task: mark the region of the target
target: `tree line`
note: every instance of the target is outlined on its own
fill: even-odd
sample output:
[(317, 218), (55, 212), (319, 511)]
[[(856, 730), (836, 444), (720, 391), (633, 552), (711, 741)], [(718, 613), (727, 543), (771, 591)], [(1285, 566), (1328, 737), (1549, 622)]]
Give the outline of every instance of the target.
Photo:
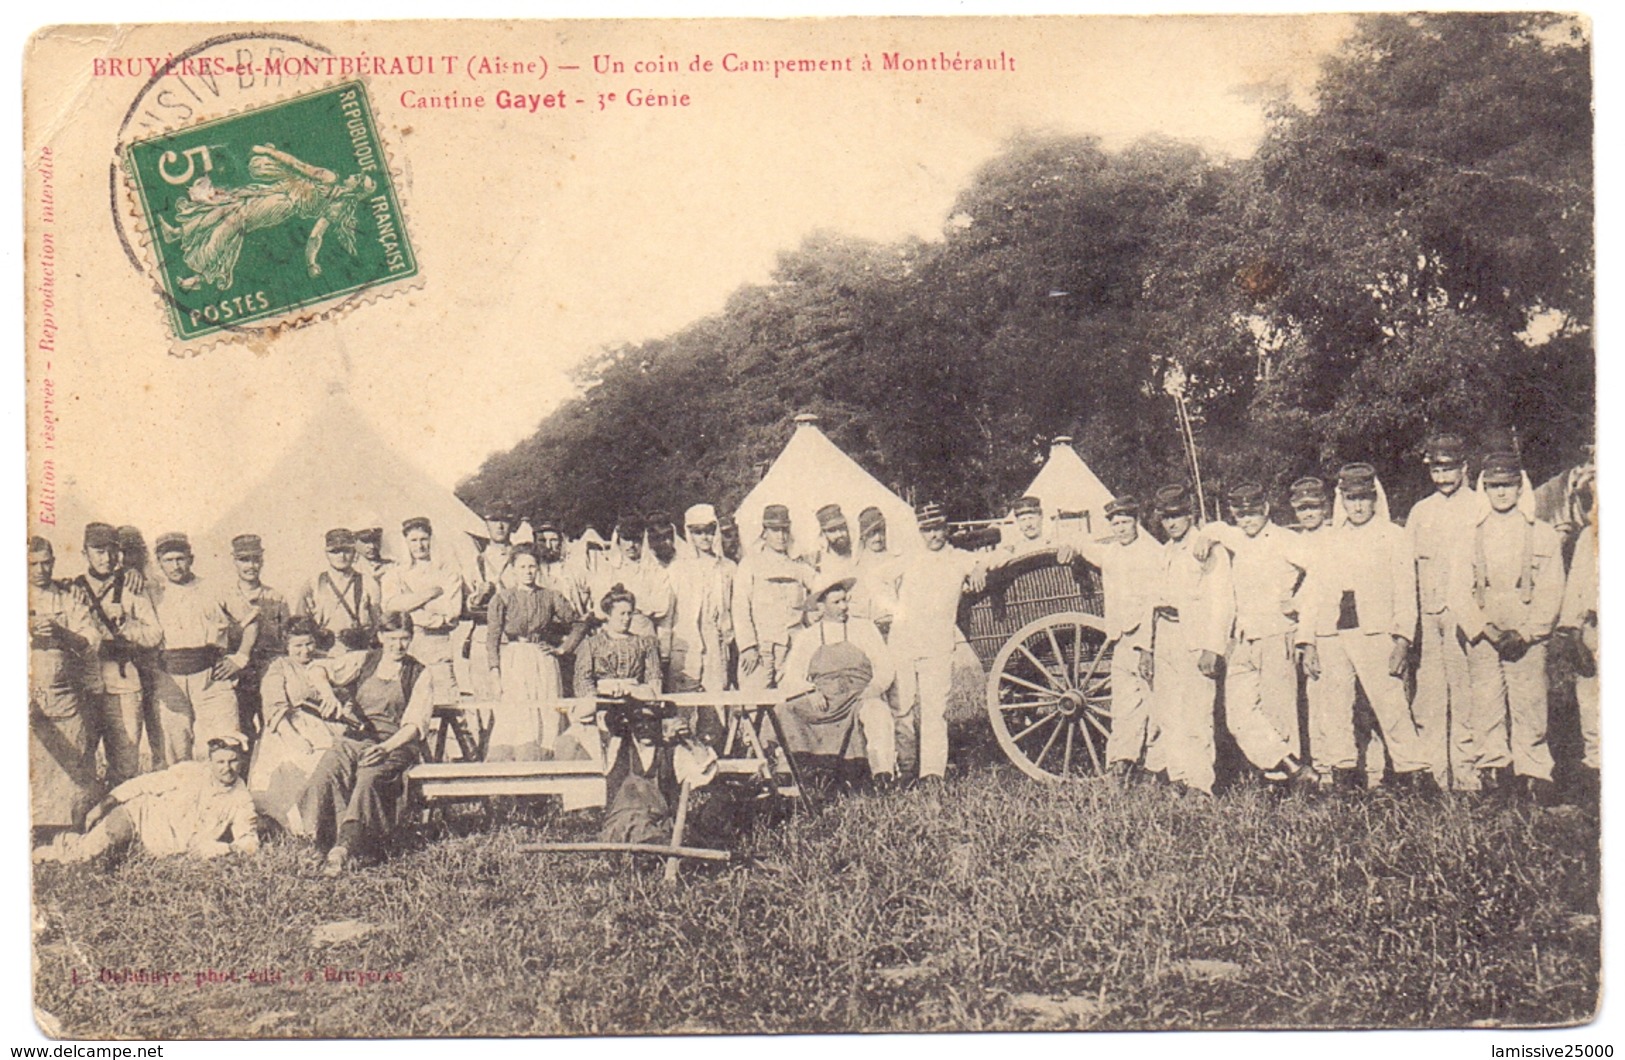
[(1191, 144), (1153, 137), (1114, 153), (1091, 137), (1021, 133), (978, 172), (947, 215), (941, 240), (880, 244), (820, 231), (781, 255), (768, 283), (740, 287), (721, 311), (662, 338), (601, 351), (578, 369), (581, 390), (512, 450), (492, 456), (458, 491), (474, 507), (494, 500), (605, 531), (620, 511), (681, 510), (701, 498), (731, 511), (788, 439), (794, 414), (813, 411), (836, 443), (899, 494), (941, 500), (955, 519), (996, 515), (1027, 485), (1052, 436), (1066, 434), (1111, 489), (1145, 495), (1186, 467), (1166, 380), (1183, 374), (1205, 477), (1211, 485), (1257, 478), (1278, 497), (1292, 479), (1360, 459), (1376, 464), (1400, 513), (1429, 488), (1417, 454), (1428, 430), (1514, 428), (1535, 482), (1574, 462), (1594, 433), (1592, 113), (1588, 27), (1554, 13), (1369, 15), (1322, 70), (1311, 107), (1271, 104), (1267, 137), (1251, 158), (1218, 160)]

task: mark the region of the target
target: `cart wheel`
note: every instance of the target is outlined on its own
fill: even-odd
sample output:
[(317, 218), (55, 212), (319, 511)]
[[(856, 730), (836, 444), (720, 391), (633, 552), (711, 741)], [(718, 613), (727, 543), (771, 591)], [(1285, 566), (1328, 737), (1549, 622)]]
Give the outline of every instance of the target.
[(1015, 633), (999, 650), (991, 667), (987, 690), (987, 709), (993, 731), (1004, 752), (1019, 769), (1038, 780), (1075, 779), (1103, 773), (1110, 725), (1110, 656), (1100, 618), (1081, 612), (1063, 612), (1036, 619)]

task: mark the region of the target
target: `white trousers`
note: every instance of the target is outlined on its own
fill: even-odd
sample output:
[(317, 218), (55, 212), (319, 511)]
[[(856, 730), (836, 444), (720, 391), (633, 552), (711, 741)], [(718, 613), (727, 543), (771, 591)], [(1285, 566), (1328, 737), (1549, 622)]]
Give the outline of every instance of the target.
[(1469, 669), (1466, 651), (1454, 616), (1449, 610), (1421, 616), (1421, 647), (1412, 712), (1425, 757), (1430, 763), (1441, 787), (1454, 787), (1459, 790), (1477, 790), (1475, 767), (1477, 756), (1472, 720)]
[(777, 688), (785, 676), (785, 667), (788, 660), (789, 648), (787, 644), (758, 645), (760, 662), (756, 669), (747, 674), (741, 665), (738, 680), (741, 691), (756, 692)]
[(1477, 768), (1501, 768), (1512, 764), (1517, 775), (1551, 780), (1554, 761), (1547, 743), (1548, 695), (1545, 666), (1546, 644), (1532, 645), (1520, 659), (1509, 661), (1501, 659), (1489, 641), (1481, 639), (1468, 646), (1468, 658), (1473, 707), (1472, 719), (1477, 751)]
[(895, 726), (891, 708), (883, 698), (864, 698), (859, 701), (857, 709), (858, 722), (864, 736), (866, 753), (871, 774), (888, 773), (894, 776), (897, 772)]
[(897, 699), (899, 716), (909, 717), (918, 702), (919, 759), (919, 777), (944, 776), (948, 759), (947, 704), (952, 682), (952, 654), (900, 659), (897, 670)]
[(237, 731), (239, 724), (236, 695), (233, 682), (213, 679), (210, 669), (188, 675), (173, 675), (158, 668), (154, 673), (154, 716), (164, 761), (152, 764), (155, 771), (191, 758), (206, 760), (208, 756), (208, 742), (211, 738), (227, 736)]
[(1140, 652), (1120, 644), (1115, 648), (1110, 673), (1111, 701), (1111, 725), (1107, 742), (1107, 763), (1123, 762), (1140, 763), (1144, 754), (1145, 769), (1154, 769), (1152, 749), (1157, 733), (1152, 721), (1150, 688), (1139, 672)]
[(1317, 758), (1332, 768), (1354, 769), (1358, 765), (1353, 720), (1357, 686), (1365, 690), (1395, 772), (1404, 773), (1429, 767), (1410, 712), (1403, 680), (1389, 673), (1389, 658), (1394, 642), (1390, 635), (1347, 631), (1316, 638), (1326, 712), (1320, 737), (1325, 741), (1324, 755), (1317, 749)]
[(1227, 725), (1242, 751), (1254, 767), (1263, 770), (1273, 769), (1288, 756), (1300, 757), (1297, 709), (1297, 674), (1291, 634), (1283, 632), (1272, 636), (1236, 642), (1227, 661), (1225, 681)]
[(1157, 760), (1171, 781), (1181, 782), (1194, 789), (1210, 793), (1214, 780), (1215, 738), (1214, 725), (1215, 681), (1202, 674), (1198, 666), (1200, 651), (1187, 647), (1187, 640), (1180, 623), (1163, 621), (1157, 624), (1152, 716), (1158, 729)]

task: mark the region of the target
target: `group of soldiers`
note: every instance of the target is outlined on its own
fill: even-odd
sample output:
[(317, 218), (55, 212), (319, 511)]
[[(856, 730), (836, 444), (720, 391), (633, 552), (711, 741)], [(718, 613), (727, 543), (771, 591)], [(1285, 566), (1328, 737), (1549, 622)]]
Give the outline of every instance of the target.
[[(1289, 492), (1294, 528), (1275, 522), (1263, 488), (1242, 483), (1225, 495), (1232, 522), (1200, 525), (1187, 486), (1161, 488), (1147, 512), (1129, 496), (1109, 503), (1110, 538), (1054, 541), (1037, 497), (1016, 503), (1013, 540), (979, 553), (953, 547), (940, 505), (916, 510), (918, 540), (892, 541), (879, 508), (861, 510), (854, 526), (837, 503), (818, 508), (815, 541), (799, 542), (787, 506), (766, 506), (759, 540), (745, 543), (710, 503), (693, 505), (679, 522), (663, 514), (620, 518), (608, 543), (570, 542), (549, 519), (529, 519), (531, 543), (514, 542), (523, 522), (505, 508), (487, 510), (472, 569), (437, 552), (428, 518), (402, 523), (403, 560), (384, 557), (382, 527), (327, 531), (324, 568), (291, 599), (261, 581), (266, 551), (252, 532), (232, 540), (235, 583), (197, 577), (187, 535), (161, 534), (148, 567), (145, 543), (136, 528), (92, 523), (83, 532), (84, 572), (60, 582), (50, 541), (30, 540), (31, 736), (35, 828), (44, 833), (79, 828), (96, 792), (133, 778), (145, 763), (155, 771), (255, 737), (260, 677), (283, 650), (289, 618), (304, 615), (327, 638), (324, 651), (373, 647), (384, 615), (409, 614), (412, 652), (446, 702), (501, 699), (502, 618), (490, 632), (493, 607), (522, 564), (525, 584), (557, 594), (546, 624), (524, 635), (568, 652), (611, 594), (636, 600), (633, 631), (656, 642), (665, 692), (784, 689), (808, 745), (864, 755), (882, 787), (915, 759), (920, 780), (938, 784), (948, 770), (947, 711), (962, 594), (981, 590), (989, 573), (1035, 546), (1055, 547), (1060, 562), (1090, 561), (1101, 570), (1111, 653), (1112, 720), (1105, 761), (1118, 778), (1154, 777), (1191, 793), (1212, 793), (1219, 688), (1225, 726), (1257, 774), (1272, 784), (1359, 789), (1386, 773), (1396, 790), (1515, 791), (1540, 802), (1552, 799), (1547, 652), (1557, 643), (1574, 662), (1584, 748), (1580, 774), (1594, 785), (1598, 761), (1596, 538), (1591, 524), (1572, 543), (1572, 571), (1559, 532), (1535, 517), (1516, 453), (1485, 453), (1477, 491), (1469, 486), (1464, 439), (1445, 433), (1427, 442), (1426, 458), (1436, 489), (1397, 526), (1371, 465), (1346, 464), (1331, 485), (1304, 477)], [(1376, 725), (1367, 736), (1356, 722), (1360, 692)], [(1142, 515), (1157, 522), (1165, 543), (1143, 532)]]
[(294, 614), (310, 617), (344, 647), (359, 648), (373, 644), (386, 593), (413, 607), (421, 622), (417, 651), (448, 656), (449, 630), (461, 619), (463, 583), (454, 568), (430, 559), (428, 520), (408, 520), (404, 537), (412, 562), (397, 564), (381, 555), (382, 529), (330, 531), (325, 537), (328, 566), (292, 600), (260, 580), (266, 556), (259, 535), (241, 534), (231, 541), (236, 580), (226, 585), (194, 574), (194, 549), (185, 533), (162, 533), (149, 551), (139, 528), (91, 522), (83, 531), (84, 572), (64, 581), (55, 577), (55, 548), (42, 536), (29, 541), (30, 675), (30, 760), (33, 823), (38, 841), (80, 828), (99, 794), (128, 782), (144, 771), (158, 772), (191, 760), (205, 761), (224, 748), (246, 759), (260, 716), (260, 682), (271, 663), (286, 652), (285, 630)]
[[(1597, 549), (1594, 520), (1578, 530), (1569, 569), (1560, 532), (1535, 517), (1532, 493), (1515, 451), (1483, 453), (1477, 491), (1468, 485), (1468, 446), (1459, 434), (1438, 434), (1424, 446), (1434, 492), (1415, 505), (1403, 527), (1392, 520), (1374, 467), (1359, 462), (1342, 466), (1331, 491), (1320, 478), (1302, 478), (1290, 487), (1296, 530), (1271, 522), (1271, 504), (1258, 484), (1238, 484), (1225, 495), (1232, 521), (1196, 527), (1189, 492), (1178, 484), (1157, 491), (1154, 513), (1168, 539), (1160, 548), (1139, 534), (1137, 506), (1121, 498), (1108, 509), (1115, 537), (1100, 558), (1113, 653), (1109, 769), (1120, 776), (1156, 775), (1189, 792), (1210, 794), (1214, 780), (1216, 699), (1222, 686), (1224, 725), (1257, 775), (1284, 788), (1328, 786), (1354, 792), (1385, 781), (1398, 791), (1496, 793), (1549, 804), (1555, 799), (1549, 720), (1548, 654), (1557, 647), (1574, 674), (1583, 749), (1577, 775), (1582, 790), (1595, 794), (1598, 764)], [(1362, 693), (1375, 729), (1363, 740), (1357, 695)]]

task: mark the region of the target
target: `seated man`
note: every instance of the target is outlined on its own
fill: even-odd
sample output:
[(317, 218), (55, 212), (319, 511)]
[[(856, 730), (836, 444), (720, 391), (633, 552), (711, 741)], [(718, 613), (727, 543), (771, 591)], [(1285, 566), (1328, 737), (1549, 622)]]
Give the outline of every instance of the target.
[(87, 818), (88, 833), (62, 835), (55, 843), (35, 850), (34, 861), (83, 862), (138, 841), (150, 856), (161, 857), (185, 854), (209, 859), (232, 852), (251, 854), (259, 849), (256, 809), (242, 775), (247, 753), (247, 738), (234, 733), (209, 739), (208, 761), (183, 761), (163, 771), (140, 775), (119, 785)]
[[(786, 697), (780, 717), (789, 751), (805, 759), (813, 768), (833, 760), (838, 767), (866, 755), (875, 785), (885, 791), (894, 784), (896, 767), (895, 734), (892, 715), (885, 698), (895, 678), (894, 666), (881, 634), (870, 620), (850, 616), (851, 577), (827, 576), (815, 585), (808, 602), (810, 624), (794, 630), (782, 690)], [(864, 741), (854, 740), (854, 728), (861, 725)]]

